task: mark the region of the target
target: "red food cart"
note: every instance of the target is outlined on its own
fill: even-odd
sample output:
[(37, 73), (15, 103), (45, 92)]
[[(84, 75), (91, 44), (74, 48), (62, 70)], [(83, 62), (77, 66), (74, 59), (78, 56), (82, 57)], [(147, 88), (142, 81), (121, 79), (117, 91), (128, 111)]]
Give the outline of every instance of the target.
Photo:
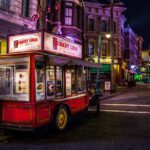
[(64, 38), (48, 33), (44, 31), (35, 31), (37, 32), (26, 33), (18, 35), (12, 35), (8, 37), (8, 54), (4, 56), (0, 56), (0, 127), (3, 128), (15, 129), (28, 130), (33, 130), (51, 123), (54, 121), (55, 125), (59, 130), (63, 130), (67, 127), (69, 120), (70, 116), (74, 114), (83, 110), (87, 109), (89, 105), (89, 98), (87, 90), (87, 75), (88, 67), (94, 67), (99, 68), (99, 65), (95, 65), (91, 63), (86, 62), (82, 60), (82, 46)]

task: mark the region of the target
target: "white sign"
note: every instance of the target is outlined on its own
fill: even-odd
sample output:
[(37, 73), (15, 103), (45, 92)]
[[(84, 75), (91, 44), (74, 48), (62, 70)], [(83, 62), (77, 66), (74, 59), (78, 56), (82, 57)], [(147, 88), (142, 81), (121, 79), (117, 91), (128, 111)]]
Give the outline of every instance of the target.
[(110, 90), (110, 81), (105, 81), (105, 90)]
[(41, 50), (42, 48), (41, 40), (42, 34), (41, 32), (36, 32), (38, 33), (33, 33), (20, 35), (12, 36), (9, 37), (9, 53), (20, 52), (28, 51)]
[(66, 72), (66, 95), (71, 95), (71, 73), (70, 72)]
[(72, 41), (62, 38), (61, 38), (57, 36), (55, 36), (45, 32), (44, 35), (44, 50), (48, 51), (55, 54), (60, 54), (70, 56), (77, 58), (82, 58), (82, 49), (81, 45), (74, 43)]

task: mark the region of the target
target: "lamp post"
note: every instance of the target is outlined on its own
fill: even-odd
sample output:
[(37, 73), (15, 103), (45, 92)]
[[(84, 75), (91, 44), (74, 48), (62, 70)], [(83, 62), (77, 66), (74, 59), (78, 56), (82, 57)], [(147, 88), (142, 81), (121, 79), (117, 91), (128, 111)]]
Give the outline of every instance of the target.
[(111, 0), (110, 7), (110, 28), (111, 36), (110, 45), (111, 59), (111, 91), (114, 91), (115, 90), (115, 86), (114, 73), (114, 29), (113, 14), (113, 10), (114, 0)]
[[(98, 68), (97, 71), (96, 84), (96, 94), (98, 94), (99, 96), (98, 95), (97, 107), (96, 105), (97, 109), (97, 113), (96, 111), (97, 115), (99, 115), (100, 111), (100, 68)], [(98, 64), (100, 64), (100, 54), (101, 40), (101, 36), (99, 32), (98, 39)]]

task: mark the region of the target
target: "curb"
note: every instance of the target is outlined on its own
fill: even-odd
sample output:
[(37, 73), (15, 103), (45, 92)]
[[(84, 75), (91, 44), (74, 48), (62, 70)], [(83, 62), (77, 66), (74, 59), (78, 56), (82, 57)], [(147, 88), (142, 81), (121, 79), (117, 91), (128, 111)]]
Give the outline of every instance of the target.
[(107, 96), (102, 97), (101, 96), (100, 101), (110, 98), (120, 95), (124, 94), (126, 92), (121, 92)]

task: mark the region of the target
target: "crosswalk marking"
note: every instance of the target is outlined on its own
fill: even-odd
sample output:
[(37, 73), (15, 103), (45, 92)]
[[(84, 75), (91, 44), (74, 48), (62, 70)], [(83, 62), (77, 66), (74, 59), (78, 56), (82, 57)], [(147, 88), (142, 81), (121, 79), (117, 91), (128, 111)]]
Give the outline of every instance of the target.
[(141, 107), (150, 107), (150, 105), (146, 105), (138, 104), (101, 104), (101, 106), (119, 106), (132, 107), (138, 107), (136, 106)]
[(150, 114), (150, 112), (144, 111), (131, 111), (117, 110), (100, 110), (103, 112), (109, 112), (122, 113), (126, 113), (139, 114)]

